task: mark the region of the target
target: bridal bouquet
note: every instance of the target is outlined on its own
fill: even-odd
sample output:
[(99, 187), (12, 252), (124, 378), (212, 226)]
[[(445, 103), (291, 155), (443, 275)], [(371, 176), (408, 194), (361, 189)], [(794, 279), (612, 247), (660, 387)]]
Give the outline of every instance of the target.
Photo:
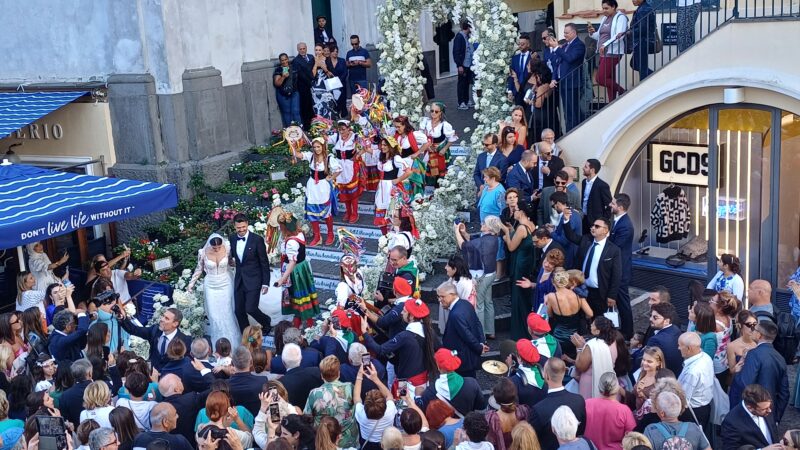
[(183, 318), (180, 325), (181, 330), (193, 337), (201, 337), (204, 335), (207, 318), (202, 291), (199, 285), (191, 292), (185, 290), (192, 275), (191, 270), (185, 268), (180, 277), (174, 284), (174, 289), (171, 300), (168, 296), (161, 294), (154, 295), (154, 313), (147, 325), (152, 325), (157, 324), (165, 312), (167, 308), (173, 307), (179, 309), (183, 315)]

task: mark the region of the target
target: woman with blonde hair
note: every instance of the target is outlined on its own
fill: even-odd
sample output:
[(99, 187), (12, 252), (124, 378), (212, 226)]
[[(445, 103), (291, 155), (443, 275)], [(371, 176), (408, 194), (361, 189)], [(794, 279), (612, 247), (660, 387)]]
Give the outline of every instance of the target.
[(315, 450), (341, 450), (342, 448), (338, 444), (342, 436), (342, 427), (334, 417), (326, 416), (321, 419), (317, 429), (315, 444)]
[(382, 436), (381, 442), (381, 446), (383, 450), (403, 450), (404, 447), (402, 434), (398, 428), (392, 427), (388, 427), (384, 432)]
[(634, 414), (637, 420), (641, 420), (644, 415), (652, 411), (652, 403), (647, 401), (650, 397), (656, 383), (656, 373), (665, 367), (665, 358), (661, 349), (654, 346), (649, 346), (643, 350), (640, 375), (634, 387), (634, 392), (636, 396), (636, 407)]
[(640, 446), (652, 449), (652, 445), (647, 437), (643, 434), (635, 431), (631, 431), (625, 435), (622, 441), (622, 450), (631, 450), (636, 447)]
[(320, 363), (320, 370), (323, 381), (323, 385), (309, 392), (306, 405), (303, 412), (314, 417), (314, 425), (319, 427), (323, 416), (329, 416), (336, 418), (341, 426), (342, 446), (347, 447), (353, 447), (358, 445), (358, 427), (355, 421), (354, 414), (353, 385), (339, 381), (340, 373), (340, 362), (336, 356), (331, 355), (324, 358)]
[(512, 443), (508, 450), (541, 450), (541, 446), (536, 433), (532, 426), (527, 422), (520, 422), (511, 430), (511, 437)]
[(250, 325), (245, 328), (242, 334), (241, 345), (249, 349), (253, 353), (257, 349), (261, 349), (263, 345), (263, 331), (261, 325), (258, 324), (254, 325)]
[(544, 302), (547, 307), (547, 312), (552, 329), (552, 335), (560, 344), (565, 355), (572, 359), (576, 358), (576, 348), (571, 339), (572, 335), (579, 332), (584, 317), (592, 317), (593, 313), (591, 308), (585, 298), (579, 297), (571, 288), (573, 284), (568, 272), (561, 269), (557, 269), (553, 272), (552, 281), (556, 291), (545, 296)]
[(87, 386), (84, 392), (83, 399), (84, 410), (80, 413), (80, 423), (88, 419), (94, 420), (102, 427), (113, 428), (110, 421), (109, 416), (111, 412), (114, 408), (111, 404), (111, 393), (107, 384), (103, 381), (94, 381)]
[(301, 152), (291, 147), (294, 157), (309, 163), (310, 175), (306, 184), (305, 219), (311, 223), (314, 234), (314, 238), (309, 246), (317, 246), (321, 241), (320, 222), (325, 222), (327, 227), (327, 238), (324, 244), (329, 246), (334, 243), (335, 235), (333, 229), (333, 218), (337, 211), (336, 189), (334, 189), (334, 181), (342, 170), (341, 164), (333, 155), (329, 154), (327, 144), (324, 138), (318, 137), (311, 142), (312, 151)]

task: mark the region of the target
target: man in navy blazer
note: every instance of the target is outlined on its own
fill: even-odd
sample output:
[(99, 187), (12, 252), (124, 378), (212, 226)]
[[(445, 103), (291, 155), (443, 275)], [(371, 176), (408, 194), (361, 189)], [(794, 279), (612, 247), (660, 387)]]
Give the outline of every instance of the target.
[(255, 416), (259, 414), (260, 400), (257, 394), (262, 392), (263, 387), (267, 380), (265, 377), (251, 374), (252, 360), (252, 356), (249, 350), (244, 346), (240, 346), (232, 353), (232, 365), (235, 371), (228, 380), (230, 388), (230, 393), (234, 404), (243, 406)]
[(473, 175), (476, 187), (478, 187), (480, 195), (484, 182), (482, 171), (491, 166), (497, 167), (501, 174), (502, 181), (505, 181), (508, 166), (507, 159), (498, 149), (499, 137), (493, 133), (487, 133), (483, 138), (483, 144), (485, 151), (478, 155)]
[(517, 89), (512, 76), (508, 76), (507, 87), (507, 91), (511, 100), (516, 105), (526, 107), (524, 100), (525, 92), (524, 87), (530, 75), (529, 70), (529, 63), (532, 57), (530, 37), (526, 34), (521, 34), (518, 39), (518, 48), (519, 52), (512, 57), (511, 66), (510, 68), (520, 86), (519, 90)]
[(86, 338), (89, 325), (89, 318), (83, 311), (79, 312), (76, 323), (74, 314), (67, 310), (62, 310), (55, 314), (53, 319), (54, 331), (50, 337), (48, 348), (51, 356), (58, 362), (63, 360), (76, 361), (82, 357), (81, 349), (86, 345)]
[(271, 329), (271, 318), (259, 309), (260, 296), (267, 293), (270, 281), (270, 269), (264, 241), (262, 237), (248, 230), (249, 223), (247, 217), (241, 213), (234, 216), (234, 225), (236, 232), (230, 236), (230, 257), (236, 268), (234, 280), (234, 307), (237, 320), (242, 332), (249, 324), (248, 315), (252, 316), (261, 326), (264, 334), (268, 334)]
[(454, 36), (453, 43), (452, 56), (458, 72), (457, 89), (457, 98), (459, 109), (467, 109), (467, 106), (470, 101), (470, 85), (472, 84), (473, 74), (471, 70), (472, 58), (472, 45), (469, 41), (469, 37), (471, 32), (471, 24), (466, 20), (461, 23), (461, 31)]
[(565, 268), (570, 269), (580, 268), (576, 263), (579, 246), (566, 237), (565, 227), (570, 227), (575, 235), (582, 236), (582, 215), (579, 210), (571, 209), (571, 219), (566, 225), (564, 222), (563, 211), (571, 207), (569, 196), (566, 192), (553, 192), (549, 197), (549, 201), (560, 216), (558, 224), (551, 233), (551, 237), (562, 246), (565, 251)]
[[(589, 234), (577, 235), (570, 226), (564, 227), (565, 237), (579, 246), (575, 263), (584, 274), (588, 291), (588, 296), (587, 300), (593, 311), (595, 316), (603, 315), (610, 308), (616, 306), (621, 276), (621, 258), (619, 248), (608, 239), (611, 224), (608, 219), (602, 217), (596, 219), (593, 223)], [(572, 213), (571, 209), (565, 209), (563, 215), (564, 223), (569, 225)]]
[(620, 317), (620, 330), (628, 341), (633, 335), (633, 318), (630, 302), (629, 287), (632, 271), (632, 250), (634, 235), (633, 223), (627, 212), (631, 204), (630, 196), (624, 193), (618, 193), (609, 205), (613, 215), (613, 220), (610, 240), (620, 248), (622, 272), (617, 304)]
[(530, 203), (533, 199), (534, 183), (534, 175), (530, 172), (536, 165), (536, 156), (534, 152), (530, 150), (525, 150), (522, 154), (519, 162), (513, 166), (507, 173), (505, 185), (506, 189), (514, 188), (518, 189), (523, 196), (520, 200), (526, 203)]
[(761, 386), (753, 384), (747, 386), (742, 395), (742, 401), (737, 404), (731, 403), (731, 408), (723, 421), (721, 430), (722, 444), (721, 450), (736, 450), (748, 445), (761, 449), (780, 443), (782, 438), (778, 431), (774, 415), (771, 410), (773, 403), (770, 393)]
[(558, 75), (554, 77), (557, 81), (559, 91), (564, 109), (566, 133), (571, 130), (583, 120), (580, 103), (581, 91), (583, 87), (583, 73), (582, 66), (585, 58), (586, 50), (585, 44), (578, 37), (577, 29), (575, 23), (567, 23), (564, 29), (564, 36), (567, 42), (561, 47), (555, 37), (550, 37), (546, 43), (554, 52), (558, 70)]
[(87, 359), (77, 359), (70, 367), (70, 371), (75, 381), (74, 385), (64, 391), (59, 402), (59, 409), (63, 418), (73, 424), (80, 423), (80, 415), (83, 410), (83, 398), (84, 392), (88, 386), (92, 381), (92, 374), (93, 370), (91, 362)]
[(583, 230), (585, 234), (589, 232), (589, 228), (597, 218), (603, 217), (607, 219), (612, 218), (610, 204), (612, 198), (609, 185), (598, 176), (601, 166), (600, 161), (596, 159), (588, 159), (585, 163), (582, 169), (584, 177), (581, 183), (581, 210), (584, 214)]
[(183, 319), (182, 312), (176, 308), (168, 308), (164, 313), (159, 321), (159, 324), (148, 327), (142, 327), (133, 323), (123, 309), (118, 317), (119, 322), (123, 329), (132, 335), (139, 337), (148, 341), (150, 345), (149, 356), (149, 360), (154, 368), (160, 371), (163, 366), (168, 362), (167, 351), (168, 344), (174, 339), (181, 339), (187, 348), (191, 348), (192, 341), (191, 337), (180, 331), (178, 327)]
[(773, 343), (778, 333), (777, 326), (770, 321), (760, 321), (755, 328), (758, 344), (755, 348), (747, 352), (742, 368), (735, 376), (730, 389), (730, 400), (731, 406), (739, 402), (742, 397), (742, 393), (746, 385), (757, 384), (765, 388), (771, 395), (774, 400), (773, 411), (776, 419), (779, 423), (789, 402), (789, 395), (787, 369), (783, 356), (775, 350)]
[(201, 392), (207, 390), (209, 386), (209, 381), (212, 381), (218, 377), (228, 377), (224, 372), (219, 372), (219, 375), (213, 373), (213, 379), (206, 377), (199, 371), (195, 370), (193, 361), (197, 361), (209, 370), (213, 370), (213, 365), (208, 361), (208, 357), (211, 353), (210, 345), (206, 339), (202, 338), (196, 338), (191, 342), (190, 353), (191, 358), (185, 358), (182, 368), (182, 376), (180, 377), (183, 391), (188, 392)]
[(442, 344), (445, 348), (457, 351), (457, 355), (461, 360), (461, 364), (456, 372), (463, 377), (475, 378), (477, 369), (481, 363), (481, 355), (489, 349), (484, 343), (485, 339), (483, 328), (472, 305), (465, 300), (460, 300), (455, 285), (448, 281), (440, 285), (437, 289), (437, 297), (443, 308), (449, 310), (449, 314), (442, 340)]
[[(676, 314), (674, 306), (671, 303), (663, 302), (651, 306), (650, 319), (650, 324), (656, 333), (645, 342), (646, 347), (654, 346), (660, 348), (664, 354), (666, 368), (670, 369), (676, 376), (680, 375), (683, 365), (683, 358), (678, 347), (678, 340), (681, 334), (680, 329), (673, 324)], [(641, 356), (634, 361), (634, 367), (639, 367), (641, 363)]]
[(586, 423), (586, 416), (585, 401), (583, 397), (565, 390), (563, 379), (566, 373), (566, 366), (563, 360), (559, 358), (549, 358), (543, 368), (543, 377), (546, 383), (547, 394), (545, 398), (534, 405), (528, 419), (537, 434), (542, 450), (556, 450), (560, 447), (551, 425), (551, 418), (556, 409), (562, 406), (568, 406), (572, 411), (579, 422), (577, 433), (578, 437), (584, 434)]

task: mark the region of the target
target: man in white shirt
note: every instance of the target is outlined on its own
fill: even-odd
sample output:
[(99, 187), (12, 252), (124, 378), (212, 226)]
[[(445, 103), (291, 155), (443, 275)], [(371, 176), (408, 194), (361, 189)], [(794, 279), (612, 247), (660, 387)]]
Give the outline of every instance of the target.
[(704, 430), (708, 430), (709, 421), (714, 390), (714, 380), (715, 376), (712, 358), (700, 349), (701, 342), (699, 334), (692, 332), (686, 332), (679, 337), (678, 344), (679, 351), (684, 359), (684, 367), (677, 379), (683, 388), (688, 406), (692, 408), (699, 423)]

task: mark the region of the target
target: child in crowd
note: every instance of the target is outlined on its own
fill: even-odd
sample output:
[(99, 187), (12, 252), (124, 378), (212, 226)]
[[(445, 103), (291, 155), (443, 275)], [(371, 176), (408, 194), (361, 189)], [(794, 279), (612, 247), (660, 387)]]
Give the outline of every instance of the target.
[(580, 298), (588, 298), (588, 289), (585, 284), (585, 279), (584, 275), (581, 271), (576, 269), (566, 271), (568, 272), (570, 283), (571, 288), (576, 295)]
[(228, 339), (223, 337), (218, 339), (215, 344), (215, 348), (214, 355), (215, 360), (213, 363), (214, 367), (223, 367), (230, 366), (232, 363), (231, 355), (232, 347), (231, 343)]
[(472, 411), (465, 416), (463, 425), (463, 429), (466, 433), (467, 439), (460, 442), (456, 445), (456, 450), (494, 450), (493, 444), (485, 440), (489, 430), (489, 426), (483, 413)]
[(635, 332), (631, 339), (629, 343), (629, 351), (631, 355), (638, 354), (643, 348), (644, 344), (643, 339), (644, 341), (644, 333), (640, 332)]
[(89, 434), (94, 430), (100, 428), (100, 425), (95, 420), (91, 419), (87, 419), (79, 424), (76, 430), (76, 434), (79, 445), (75, 450), (90, 450), (90, 447), (88, 445), (89, 438)]

